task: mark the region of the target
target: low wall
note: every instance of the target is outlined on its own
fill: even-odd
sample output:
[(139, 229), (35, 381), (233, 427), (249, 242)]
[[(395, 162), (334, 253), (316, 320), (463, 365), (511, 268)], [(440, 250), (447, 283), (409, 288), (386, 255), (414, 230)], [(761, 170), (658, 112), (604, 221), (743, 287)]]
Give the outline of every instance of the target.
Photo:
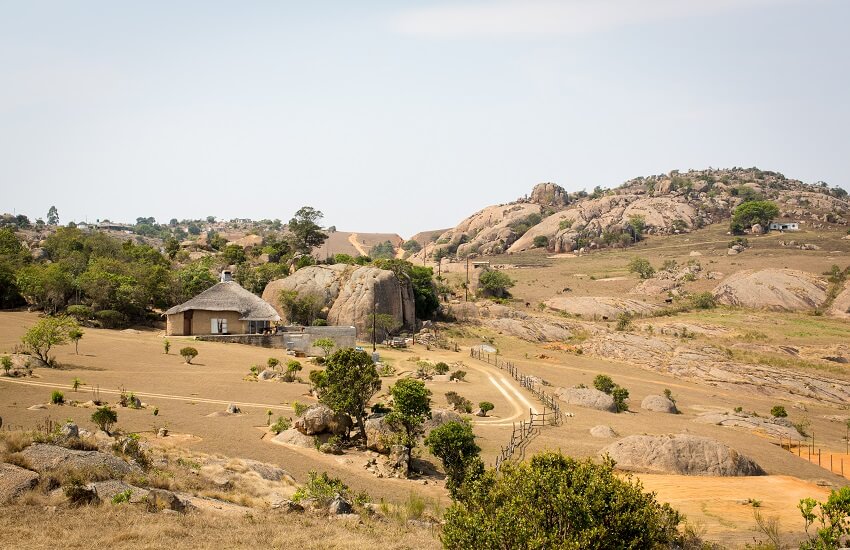
[(338, 326), (312, 327), (299, 328), (288, 327), (284, 332), (269, 335), (253, 334), (229, 335), (202, 335), (196, 336), (196, 340), (215, 342), (236, 343), (268, 348), (293, 350), (311, 356), (319, 356), (323, 354), (323, 350), (312, 345), (317, 339), (330, 338), (336, 343), (337, 348), (343, 348), (356, 347), (356, 327), (342, 327)]

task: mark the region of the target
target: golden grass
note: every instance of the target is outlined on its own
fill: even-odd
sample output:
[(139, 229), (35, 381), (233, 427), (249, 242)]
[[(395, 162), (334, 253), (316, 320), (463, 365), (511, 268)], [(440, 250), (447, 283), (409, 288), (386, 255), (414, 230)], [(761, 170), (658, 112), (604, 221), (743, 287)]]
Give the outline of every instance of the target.
[(432, 530), (370, 520), (358, 522), (306, 515), (261, 512), (238, 517), (191, 513), (184, 515), (152, 514), (134, 506), (105, 504), (72, 509), (59, 508), (51, 512), (40, 506), (14, 505), (5, 507), (0, 517), (0, 547), (7, 548), (22, 546), (32, 549), (63, 547), (69, 549), (105, 548), (128, 545), (136, 550), (170, 548), (236, 548), (361, 549), (435, 549), (441, 547), (437, 535)]

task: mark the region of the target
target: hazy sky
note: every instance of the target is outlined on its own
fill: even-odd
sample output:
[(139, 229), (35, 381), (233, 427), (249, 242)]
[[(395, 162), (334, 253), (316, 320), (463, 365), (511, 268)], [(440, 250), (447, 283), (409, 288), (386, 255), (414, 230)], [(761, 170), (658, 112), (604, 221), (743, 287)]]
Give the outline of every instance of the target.
[(477, 208), (522, 197), (538, 182), (553, 181), (570, 190), (616, 185), (631, 177), (679, 169), (754, 165), (804, 180), (848, 187), (850, 180), (850, 0), (693, 0), (285, 1), (0, 1), (0, 210), (43, 216), (54, 203), (62, 220), (215, 217), (288, 218), (303, 204), (325, 211), (325, 223), (346, 230), (399, 232), (406, 237), (419, 230), (452, 226)]

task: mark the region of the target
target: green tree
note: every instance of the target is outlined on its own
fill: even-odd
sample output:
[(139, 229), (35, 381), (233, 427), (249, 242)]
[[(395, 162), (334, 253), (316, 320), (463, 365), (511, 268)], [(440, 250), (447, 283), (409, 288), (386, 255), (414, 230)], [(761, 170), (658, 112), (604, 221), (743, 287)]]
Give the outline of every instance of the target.
[(488, 412), (494, 409), (494, 404), (490, 402), (486, 401), (483, 401), (479, 403), (479, 408), (481, 411), (483, 416), (486, 416)]
[(94, 424), (98, 426), (99, 429), (107, 433), (109, 433), (113, 425), (117, 423), (118, 417), (117, 412), (107, 406), (101, 406), (91, 415), (91, 419)]
[(424, 443), (432, 454), (441, 460), (446, 474), (446, 486), (453, 498), (457, 498), (460, 494), (460, 489), (473, 469), (473, 464), (484, 468), (479, 456), (481, 449), (475, 442), (475, 437), (470, 422), (465, 421), (451, 421), (433, 429), (426, 438)]
[(514, 286), (514, 281), (505, 273), (501, 271), (488, 269), (479, 276), (479, 286), (485, 295), (497, 297), (502, 297), (507, 293), (508, 289)]
[[(370, 339), (375, 336), (377, 341), (383, 340), (402, 326), (401, 322), (396, 319), (393, 315), (382, 313), (370, 314), (367, 317), (367, 328)], [(379, 335), (383, 335), (382, 339), (373, 334), (373, 326)]]
[(163, 346), (164, 352), (165, 354), (169, 354), (171, 344), (169, 340), (166, 337), (163, 342)]
[(310, 326), (319, 314), (323, 306), (323, 301), (321, 297), (316, 294), (310, 293), (299, 294), (296, 290), (280, 290), (279, 297), (279, 303), (286, 319), (290, 322), (306, 326)]
[(633, 238), (635, 242), (642, 240), (643, 236), (646, 226), (645, 218), (641, 215), (631, 215), (627, 224), (627, 227)]
[(742, 234), (744, 230), (756, 224), (760, 224), (765, 228), (769, 227), (770, 222), (779, 215), (779, 209), (776, 204), (770, 201), (757, 201), (744, 202), (734, 209), (730, 225), (730, 229), (733, 234)]
[(374, 259), (391, 259), (395, 257), (395, 249), (392, 243), (388, 240), (378, 244), (373, 247), (369, 250), (369, 256)]
[(780, 405), (776, 405), (772, 407), (770, 412), (772, 417), (779, 418), (784, 418), (788, 416), (784, 406)]
[(337, 346), (336, 342), (332, 339), (327, 337), (318, 339), (313, 342), (313, 346), (322, 349), (325, 358), (327, 358), (332, 350)]
[[(811, 498), (802, 499), (798, 506), (805, 521), (806, 532), (810, 539), (800, 545), (801, 550), (825, 550), (850, 547), (850, 486), (845, 486), (837, 490), (832, 490), (826, 502), (819, 502)], [(810, 528), (817, 523), (815, 534), (810, 533)]]
[(548, 247), (549, 241), (548, 237), (544, 235), (539, 235), (534, 237), (533, 242), (533, 246), (536, 248), (544, 248)]
[(173, 260), (176, 256), (180, 249), (180, 245), (179, 241), (175, 238), (171, 237), (164, 242), (164, 247), (169, 259)]
[[(326, 367), (324, 378), (321, 382), (322, 386), (317, 387), (320, 402), (326, 405), (336, 412), (342, 412), (354, 417), (360, 430), (361, 437), (365, 435), (365, 410), (369, 401), (381, 387), (381, 381), (371, 357), (364, 351), (347, 348), (338, 350), (328, 357), (325, 362)], [(313, 373), (310, 378), (313, 382)]]
[(424, 420), (431, 417), (430, 397), (432, 392), (426, 388), (423, 381), (411, 378), (402, 378), (391, 387), (390, 392), (393, 399), (393, 410), (387, 417), (387, 421), (396, 426), (401, 426), (405, 432), (405, 439), (400, 443), (408, 447), (414, 447), (419, 430)]
[(6, 376), (9, 376), (9, 373), (13, 365), (12, 359), (7, 355), (3, 355), (5, 356), (0, 357), (0, 364), (2, 367)]
[(641, 279), (649, 279), (655, 274), (655, 270), (647, 259), (638, 257), (632, 259), (628, 265), (629, 272), (638, 274)]
[(603, 374), (599, 374), (594, 378), (593, 383), (594, 388), (607, 394), (611, 394), (615, 386), (616, 386), (613, 381), (609, 376)]
[(405, 241), (402, 245), (401, 248), (404, 250), (413, 254), (420, 251), (422, 247), (418, 241), (410, 239), (412, 240)]
[(68, 343), (72, 331), (79, 330), (79, 326), (73, 318), (62, 315), (60, 316), (42, 318), (22, 336), (21, 341), (30, 353), (34, 354), (42, 363), (51, 367), (55, 363), (48, 353), (54, 347)]
[(304, 206), (297, 211), (289, 222), (288, 227), (294, 238), (295, 249), (302, 254), (309, 254), (313, 249), (321, 246), (329, 236), (321, 231), (321, 227), (318, 223), (323, 217), (322, 212), (313, 208), (308, 206)]
[(47, 217), (47, 221), (48, 225), (55, 226), (59, 225), (59, 217), (57, 208), (55, 206), (51, 206), (48, 212)]
[(465, 484), (463, 500), (457, 501), (447, 510), (441, 539), (445, 548), (501, 549), (506, 548), (541, 549), (558, 548), (604, 549), (613, 548), (665, 548), (676, 539), (680, 515), (667, 504), (659, 504), (652, 493), (644, 493), (640, 482), (618, 477), (614, 472), (614, 462), (608, 459), (597, 465), (589, 459), (578, 461), (555, 452), (546, 452), (537, 455), (527, 462), (503, 465), (500, 472), (488, 471), (479, 479)]
[(75, 287), (73, 273), (64, 263), (52, 263), (50, 264), (35, 264), (25, 266), (16, 273), (16, 285), (22, 295), (28, 303), (49, 313), (54, 313), (67, 305), (69, 299), (73, 294)]
[(191, 364), (192, 360), (198, 355), (198, 350), (193, 347), (185, 347), (180, 350), (180, 354), (184, 359), (187, 364)]
[(74, 343), (75, 347), (75, 354), (78, 355), (78, 345), (80, 341), (84, 334), (82, 330), (78, 328), (73, 328), (68, 333), (69, 339)]

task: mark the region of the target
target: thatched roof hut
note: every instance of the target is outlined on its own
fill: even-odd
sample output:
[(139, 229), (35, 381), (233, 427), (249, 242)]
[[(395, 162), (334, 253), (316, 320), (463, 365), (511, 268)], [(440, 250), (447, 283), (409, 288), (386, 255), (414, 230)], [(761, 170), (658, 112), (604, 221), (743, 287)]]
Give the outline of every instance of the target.
[(247, 334), (260, 332), (269, 327), (270, 323), (279, 321), (280, 317), (271, 305), (233, 281), (224, 281), (213, 286), (191, 299), (166, 311), (167, 319), (167, 335), (219, 334)]

